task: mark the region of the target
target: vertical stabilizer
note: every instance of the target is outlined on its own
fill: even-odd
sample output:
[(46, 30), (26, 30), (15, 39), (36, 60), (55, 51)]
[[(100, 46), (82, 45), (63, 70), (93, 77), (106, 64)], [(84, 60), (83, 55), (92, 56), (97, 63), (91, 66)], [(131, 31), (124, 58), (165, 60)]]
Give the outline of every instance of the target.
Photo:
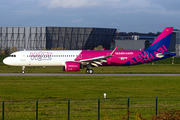
[(165, 52), (168, 51), (169, 46), (172, 34), (173, 30), (173, 27), (166, 27), (163, 31), (151, 45), (148, 49), (145, 50), (151, 50), (156, 51), (160, 48), (163, 47)]

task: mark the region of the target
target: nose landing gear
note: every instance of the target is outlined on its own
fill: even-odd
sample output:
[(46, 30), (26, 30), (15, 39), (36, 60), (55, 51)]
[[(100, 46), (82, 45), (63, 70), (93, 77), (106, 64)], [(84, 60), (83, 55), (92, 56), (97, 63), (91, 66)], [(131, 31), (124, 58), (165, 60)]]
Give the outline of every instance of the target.
[(25, 72), (25, 66), (22, 66), (22, 74), (26, 73)]
[(91, 69), (91, 65), (89, 64), (85, 67), (87, 67), (86, 72), (88, 74), (93, 74), (94, 71)]

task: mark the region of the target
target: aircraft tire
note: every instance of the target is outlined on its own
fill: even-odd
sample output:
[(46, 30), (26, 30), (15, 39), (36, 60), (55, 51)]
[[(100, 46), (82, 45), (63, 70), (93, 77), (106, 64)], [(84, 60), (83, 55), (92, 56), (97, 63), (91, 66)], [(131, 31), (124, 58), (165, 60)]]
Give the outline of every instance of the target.
[(90, 74), (93, 74), (93, 70), (91, 68), (89, 71)]
[(92, 74), (93, 72), (93, 70), (91, 69), (87, 69), (86, 72), (88, 74)]
[(86, 73), (89, 74), (89, 69), (86, 69)]

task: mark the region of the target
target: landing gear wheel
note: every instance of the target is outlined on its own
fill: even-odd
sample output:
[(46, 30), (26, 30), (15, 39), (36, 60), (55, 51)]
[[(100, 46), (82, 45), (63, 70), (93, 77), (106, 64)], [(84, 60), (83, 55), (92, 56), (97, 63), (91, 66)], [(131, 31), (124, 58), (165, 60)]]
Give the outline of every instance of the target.
[(93, 72), (93, 70), (91, 69), (87, 69), (86, 72), (88, 74), (92, 74)]
[(87, 75), (89, 73), (89, 69), (87, 69), (86, 71)]
[(92, 74), (93, 72), (92, 68), (91, 70), (90, 68), (89, 73)]
[(26, 73), (25, 72), (25, 66), (22, 66), (22, 74)]

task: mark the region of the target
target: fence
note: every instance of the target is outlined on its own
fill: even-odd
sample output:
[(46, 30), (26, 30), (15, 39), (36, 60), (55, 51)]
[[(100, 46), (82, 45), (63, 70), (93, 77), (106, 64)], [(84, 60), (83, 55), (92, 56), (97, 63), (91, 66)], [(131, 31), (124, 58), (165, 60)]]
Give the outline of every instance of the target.
[(180, 102), (178, 97), (173, 98), (168, 97), (164, 97), (162, 98), (123, 98), (109, 99), (105, 98), (97, 99), (75, 100), (48, 100), (26, 101), (8, 101), (2, 102), (1, 114), (2, 120), (7, 119), (19, 120), (22, 119), (35, 119), (36, 117), (36, 120), (63, 119), (67, 120), (74, 119), (106, 119), (133, 119), (135, 118), (137, 113), (141, 114), (143, 118), (150, 119), (153, 115), (157, 115), (159, 110), (162, 110), (162, 108), (167, 109), (165, 110), (172, 109), (179, 109)]

